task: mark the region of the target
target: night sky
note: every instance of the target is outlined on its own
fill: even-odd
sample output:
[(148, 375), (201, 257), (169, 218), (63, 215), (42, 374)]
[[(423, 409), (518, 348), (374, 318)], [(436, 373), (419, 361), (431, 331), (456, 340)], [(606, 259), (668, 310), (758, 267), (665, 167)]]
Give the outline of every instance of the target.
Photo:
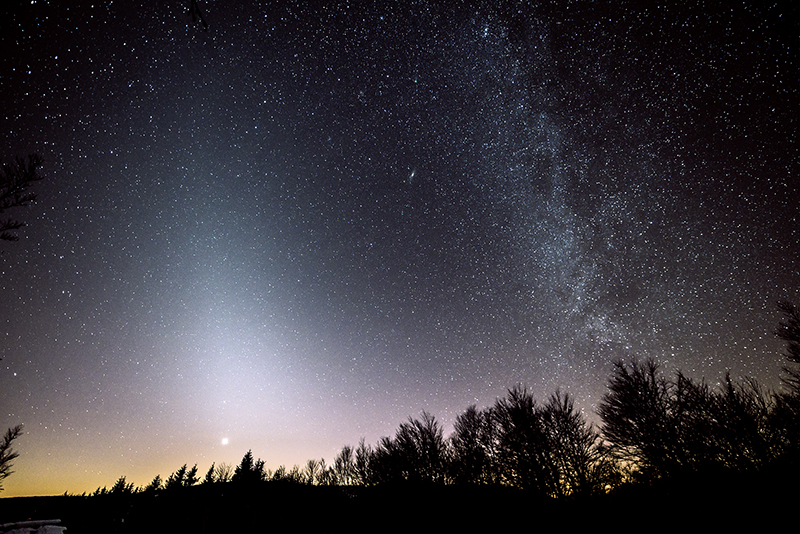
[(518, 382), (527, 385), (541, 402), (558, 388), (571, 394), (591, 422), (616, 358), (654, 357), (668, 374), (677, 369), (715, 385), (727, 370), (779, 389), (782, 345), (772, 334), (780, 318), (776, 300), (800, 301), (800, 244), (798, 10), (790, 3), (708, 2), (702, 7), (652, 7), (653, 2), (327, 2), (323, 3), (200, 1), (208, 30), (187, 15), (188, 2), (47, 2), (33, 0), (4, 8), (0, 22), (0, 153), (4, 161), (37, 152), (44, 160), (36, 205), (3, 213), (28, 222), (17, 243), (0, 242), (0, 426), (26, 425), (15, 447), (21, 454), (1, 496), (89, 492), (124, 475), (138, 486), (196, 462), (202, 474), (212, 462), (237, 463), (249, 448), (272, 469), (334, 456), (343, 444), (372, 443), (424, 409), (438, 417), (449, 434), (454, 418), (472, 404), (488, 406)]

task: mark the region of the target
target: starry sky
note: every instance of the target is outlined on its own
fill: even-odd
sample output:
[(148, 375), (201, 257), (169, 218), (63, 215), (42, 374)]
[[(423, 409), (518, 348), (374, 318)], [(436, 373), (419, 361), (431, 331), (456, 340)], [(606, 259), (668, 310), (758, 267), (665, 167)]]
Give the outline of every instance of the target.
[(271, 468), (333, 458), (342, 445), (393, 434), (399, 423), (427, 409), (450, 431), (454, 418), (471, 404), (487, 407), (516, 383), (526, 384), (542, 402), (558, 388), (571, 394), (591, 422), (615, 358), (654, 357), (668, 374), (677, 369), (716, 384), (727, 371), (780, 388), (781, 344), (772, 334), (780, 317), (775, 301), (800, 299), (798, 10), (789, 3), (706, 1), (703, 6), (656, 7), (652, 2), (445, 2), (423, 1), (264, 2), (200, 1), (208, 29), (187, 15), (188, 2), (34, 2), (8, 2), (0, 22), (0, 155), (6, 161), (35, 152), (44, 158), (35, 206), (4, 213), (27, 222), (17, 243), (0, 243), (0, 426), (25, 425), (14, 474), (5, 481), (3, 496), (89, 492), (123, 475), (139, 486), (194, 462), (203, 473), (213, 461), (236, 464), (249, 448)]

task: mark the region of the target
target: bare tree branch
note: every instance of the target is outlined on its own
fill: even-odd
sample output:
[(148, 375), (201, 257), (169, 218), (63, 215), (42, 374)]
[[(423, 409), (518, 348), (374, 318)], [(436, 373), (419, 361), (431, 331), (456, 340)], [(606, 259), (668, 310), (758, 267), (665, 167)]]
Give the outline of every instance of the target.
[[(4, 164), (0, 167), (0, 213), (11, 208), (27, 206), (36, 200), (36, 194), (29, 192), (28, 188), (33, 182), (43, 179), (38, 173), (38, 169), (42, 162), (38, 155), (33, 154), (28, 156), (28, 159), (18, 158), (13, 162)], [(16, 241), (20, 238), (13, 232), (26, 224), (11, 218), (0, 220), (0, 240)]]

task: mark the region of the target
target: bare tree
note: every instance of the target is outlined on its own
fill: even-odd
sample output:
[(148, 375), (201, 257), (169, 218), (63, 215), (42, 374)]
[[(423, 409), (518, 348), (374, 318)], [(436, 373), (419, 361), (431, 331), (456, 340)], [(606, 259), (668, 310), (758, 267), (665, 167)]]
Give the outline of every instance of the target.
[(382, 437), (370, 457), (371, 478), (376, 482), (394, 482), (401, 481), (445, 483), (448, 452), (442, 428), (432, 415), (423, 411), (421, 420), (409, 418), (408, 422), (402, 423), (396, 432), (394, 438)]
[(555, 495), (560, 496), (587, 495), (603, 491), (607, 482), (608, 462), (598, 447), (600, 436), (575, 408), (573, 399), (567, 394), (556, 391), (542, 409), (542, 422), (548, 437), (551, 458), (556, 470)]
[(791, 394), (778, 395), (762, 389), (753, 379), (734, 382), (728, 373), (718, 389), (710, 389), (704, 381), (694, 382), (679, 371), (675, 380), (668, 380), (660, 375), (654, 362), (650, 360), (643, 363), (635, 361), (628, 365), (618, 361), (609, 384), (609, 392), (602, 398), (598, 411), (603, 423), (603, 434), (613, 455), (633, 468), (633, 474), (646, 483), (658, 479), (694, 476), (698, 473), (720, 473), (766, 472), (780, 458), (793, 462), (791, 450), (797, 450), (798, 433), (796, 396)]
[(543, 424), (542, 411), (538, 408), (532, 395), (522, 385), (518, 385), (508, 391), (506, 397), (497, 400), (492, 410), (493, 418), (497, 427), (498, 451), (498, 458), (501, 481), (504, 484), (551, 494), (556, 492), (557, 477), (546, 430)]
[[(777, 337), (787, 342), (784, 356), (789, 363), (800, 364), (800, 309), (793, 304), (787, 301), (778, 302), (778, 307), (783, 314), (784, 318), (780, 323), (775, 333)], [(800, 370), (783, 367), (788, 376), (785, 381), (796, 394), (800, 394)]]
[(736, 385), (727, 373), (725, 379), (714, 399), (712, 417), (716, 423), (713, 435), (717, 437), (716, 461), (725, 468), (741, 472), (762, 470), (782, 452), (777, 439), (778, 429), (771, 425), (772, 419), (771, 415), (774, 409), (774, 397), (763, 390), (753, 379), (745, 380)]
[(659, 374), (657, 364), (652, 360), (641, 362), (634, 360), (628, 365), (621, 361), (614, 362), (614, 372), (608, 384), (609, 392), (603, 396), (597, 411), (603, 422), (602, 434), (611, 444), (611, 450), (617, 458), (639, 468), (639, 474), (649, 479), (657, 478), (670, 471), (673, 463), (674, 443), (670, 418), (670, 398), (669, 383)]
[(336, 485), (338, 483), (337, 478), (335, 467), (334, 465), (327, 465), (323, 457), (319, 462), (319, 473), (317, 483), (317, 485), (328, 486)]
[(303, 476), (305, 483), (311, 485), (315, 485), (319, 483), (321, 468), (320, 462), (314, 459), (308, 460), (304, 471)]
[(344, 445), (334, 460), (333, 469), (337, 485), (353, 485), (355, 482), (355, 473), (356, 473), (354, 452), (352, 447), (348, 445)]
[[(292, 468), (287, 471), (285, 476), (284, 481), (294, 483), (301, 484), (305, 482), (305, 477), (299, 466), (295, 464)], [(324, 460), (320, 470), (324, 472)]]
[(230, 482), (232, 478), (234, 470), (232, 465), (225, 462), (223, 462), (215, 466), (214, 474), (215, 482)]
[(444, 482), (448, 457), (447, 444), (443, 436), (443, 429), (434, 416), (423, 410), (421, 420), (410, 420), (412, 428), (412, 435), (416, 442), (420, 458), (420, 469), (423, 480), (434, 482)]
[(670, 382), (669, 409), (670, 426), (673, 430), (671, 437), (674, 441), (675, 464), (680, 465), (682, 469), (699, 470), (711, 467), (717, 460), (721, 436), (717, 430), (718, 422), (714, 417), (713, 408), (717, 394), (703, 381), (695, 382), (678, 370), (675, 381)]
[(365, 439), (362, 437), (355, 451), (354, 468), (354, 480), (356, 485), (367, 486), (373, 484), (372, 465), (371, 461), (373, 454), (372, 448), (365, 443)]
[(468, 407), (466, 411), (458, 416), (454, 424), (454, 431), (450, 438), (450, 445), (452, 453), (451, 470), (453, 481), (460, 484), (482, 484), (495, 482), (492, 465), (495, 459), (494, 454), (494, 429), (491, 410), (478, 410), (475, 405)]
[[(783, 450), (781, 460), (785, 467), (791, 467), (797, 469), (800, 462), (800, 368), (793, 368), (786, 364), (783, 369), (786, 376), (783, 380), (789, 390), (776, 396), (776, 405), (771, 415), (771, 427), (779, 430)], [(786, 360), (789, 364), (800, 364), (800, 308), (787, 301), (778, 302), (778, 308), (783, 312), (783, 319), (780, 323), (775, 333), (777, 337), (787, 342), (784, 355)]]

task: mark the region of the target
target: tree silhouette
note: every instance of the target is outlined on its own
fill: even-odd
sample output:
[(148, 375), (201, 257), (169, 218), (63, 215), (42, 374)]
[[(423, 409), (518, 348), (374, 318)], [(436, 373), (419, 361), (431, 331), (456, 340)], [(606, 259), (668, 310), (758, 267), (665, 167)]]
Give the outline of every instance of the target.
[(508, 391), (506, 397), (497, 400), (492, 410), (493, 419), (497, 425), (498, 445), (498, 458), (501, 474), (501, 482), (508, 485), (549, 494), (556, 493), (558, 477), (552, 459), (549, 441), (542, 419), (542, 413), (538, 408), (532, 395), (522, 385), (518, 385)]
[(125, 476), (121, 476), (115, 483), (109, 491), (108, 493), (112, 495), (130, 495), (135, 492), (133, 483), (127, 483)]
[[(26, 206), (35, 201), (36, 195), (28, 191), (29, 186), (34, 182), (43, 179), (38, 173), (38, 169), (41, 164), (41, 159), (38, 155), (30, 154), (27, 161), (23, 158), (18, 158), (12, 163), (0, 163), (0, 214), (8, 209)], [(18, 453), (11, 448), (12, 443), (22, 434), (22, 425), (18, 425), (7, 430), (0, 445), (0, 491), (2, 491), (2, 481), (12, 474), (12, 461), (18, 457)], [(11, 241), (16, 241), (20, 238), (13, 232), (23, 227), (25, 223), (9, 218), (0, 220), (0, 240)]]
[(721, 436), (717, 431), (718, 422), (715, 418), (714, 409), (717, 394), (703, 381), (695, 382), (678, 370), (675, 382), (670, 383), (669, 412), (671, 432), (670, 437), (674, 442), (673, 448), (674, 463), (684, 470), (703, 470), (714, 466), (718, 461)]
[(674, 443), (671, 434), (669, 411), (670, 407), (669, 385), (658, 373), (658, 365), (651, 359), (643, 363), (634, 360), (628, 365), (621, 361), (614, 362), (614, 370), (608, 386), (609, 392), (604, 395), (597, 410), (603, 422), (602, 434), (611, 444), (611, 451), (617, 458), (638, 468), (638, 474), (649, 480), (655, 479), (671, 470), (674, 459)]
[(274, 482), (285, 481), (289, 476), (285, 465), (281, 465), (272, 473), (264, 473), (264, 480), (269, 480)]
[(784, 373), (783, 382), (788, 387), (787, 391), (776, 396), (776, 405), (771, 415), (770, 427), (777, 430), (782, 447), (780, 457), (781, 467), (797, 470), (800, 465), (800, 368), (790, 366), (787, 364), (800, 364), (800, 308), (787, 301), (778, 302), (778, 307), (784, 316), (775, 332), (776, 336), (786, 342), (784, 357), (787, 363), (783, 368)]
[(202, 485), (206, 485), (213, 484), (217, 482), (216, 473), (215, 463), (213, 462), (204, 476), (201, 482)]
[(306, 484), (312, 485), (319, 484), (321, 476), (321, 472), (323, 467), (320, 462), (314, 459), (308, 460), (305, 468), (304, 477)]
[(599, 435), (575, 408), (573, 399), (567, 394), (563, 394), (557, 390), (541, 410), (541, 417), (549, 445), (551, 462), (555, 470), (555, 496), (588, 495), (603, 491), (607, 483), (611, 482), (614, 471), (613, 467), (598, 447)]
[(572, 397), (557, 390), (543, 406), (538, 406), (532, 395), (520, 384), (508, 391), (506, 397), (497, 400), (492, 408), (480, 411), (473, 405), (456, 418), (450, 442), (452, 457), (450, 467), (453, 481), (458, 484), (499, 484), (523, 488), (558, 497), (593, 494), (604, 491), (609, 484), (615, 484), (618, 479), (618, 469), (601, 445), (599, 435), (575, 408)]
[(216, 482), (230, 482), (234, 472), (234, 468), (229, 463), (223, 462), (215, 466), (214, 471), (214, 478)]
[(611, 453), (632, 468), (634, 476), (644, 482), (703, 474), (710, 477), (714, 473), (764, 473), (780, 460), (793, 462), (791, 451), (797, 451), (797, 407), (795, 395), (777, 395), (764, 390), (752, 379), (734, 382), (728, 373), (719, 387), (712, 390), (703, 382), (694, 382), (678, 371), (675, 380), (667, 380), (658, 374), (656, 365), (651, 359), (643, 363), (634, 360), (628, 365), (618, 361), (607, 392), (597, 410), (603, 422), (602, 434), (608, 440)]
[[(263, 460), (255, 460), (250, 449), (235, 470), (226, 464), (211, 464), (203, 480), (204, 485), (229, 481), (250, 486), (264, 481), (312, 485), (355, 485), (370, 486), (395, 483), (481, 485), (494, 484), (523, 489), (558, 498), (595, 496), (620, 485), (627, 470), (627, 482), (660, 483), (655, 489), (667, 487), (675, 480), (690, 484), (704, 476), (708, 480), (730, 480), (729, 475), (761, 476), (771, 473), (796, 473), (798, 448), (798, 391), (778, 394), (763, 390), (753, 379), (734, 382), (728, 373), (719, 387), (711, 389), (704, 380), (697, 382), (677, 371), (673, 380), (662, 377), (654, 360), (617, 361), (598, 410), (603, 424), (599, 433), (575, 407), (573, 397), (558, 390), (542, 406), (522, 384), (512, 388), (489, 408), (479, 411), (474, 404), (456, 418), (452, 435), (446, 441), (440, 423), (428, 412), (401, 423), (393, 437), (382, 437), (373, 449), (362, 438), (356, 448), (345, 445), (329, 466), (324, 459), (310, 459), (303, 468), (279, 466), (273, 473), (265, 470)], [(158, 475), (142, 492), (151, 494), (160, 490), (191, 486), (198, 482), (196, 463), (190, 470), (185, 463), (163, 483)], [(21, 433), (21, 426), (8, 432), (0, 452), (3, 479), (16, 455), (9, 445)], [(133, 486), (121, 477), (110, 490), (98, 488), (94, 495), (134, 493)], [(786, 307), (789, 319), (781, 325), (786, 339), (794, 341), (796, 310)]]
[[(12, 163), (3, 163), (0, 167), (0, 214), (10, 208), (26, 206), (35, 201), (36, 195), (27, 190), (33, 182), (43, 179), (37, 172), (41, 164), (41, 159), (37, 154), (28, 155), (28, 159), (18, 158)], [(24, 226), (23, 222), (9, 218), (0, 221), (0, 240), (15, 241), (19, 239), (14, 231)]]
[(197, 463), (189, 470), (187, 464), (184, 464), (183, 466), (169, 476), (164, 485), (164, 489), (169, 490), (193, 486), (199, 481), (197, 473)]
[(240, 463), (235, 469), (230, 482), (240, 484), (252, 484), (263, 481), (265, 478), (264, 463), (263, 459), (255, 460), (250, 449), (243, 457)]
[[(775, 333), (777, 337), (787, 342), (784, 355), (787, 362), (794, 364), (800, 364), (800, 309), (793, 304), (787, 301), (778, 302), (778, 307), (784, 316)], [(800, 394), (800, 370), (784, 367), (784, 370), (788, 376), (784, 381), (798, 394)]]
[(164, 489), (164, 483), (160, 475), (157, 474), (149, 484), (142, 489), (142, 493), (150, 494), (154, 494)]
[(351, 446), (345, 445), (334, 459), (334, 463), (332, 467), (336, 484), (341, 485), (352, 485), (356, 483), (356, 470), (354, 450)]
[(780, 447), (776, 437), (776, 429), (771, 426), (771, 414), (774, 406), (773, 399), (762, 390), (754, 380), (746, 380), (736, 386), (727, 373), (724, 382), (715, 396), (713, 420), (719, 423), (714, 426), (712, 435), (716, 436), (718, 462), (725, 468), (742, 472), (764, 470), (780, 453)]
[(447, 445), (443, 436), (443, 429), (433, 416), (423, 410), (421, 420), (409, 418), (408, 422), (402, 423), (393, 438), (382, 437), (370, 457), (371, 480), (378, 483), (406, 481), (413, 482), (430, 482), (441, 483), (445, 481), (447, 460)]
[(454, 423), (454, 431), (450, 439), (450, 444), (452, 453), (451, 468), (451, 475), (454, 482), (458, 484), (489, 484), (497, 482), (493, 474), (494, 453), (493, 449), (494, 435), (494, 427), (490, 410), (478, 410), (475, 405), (470, 405), (465, 412), (457, 417)]
[(365, 439), (362, 437), (355, 451), (354, 460), (354, 481), (356, 485), (367, 486), (373, 484), (374, 480), (372, 473), (372, 463), (371, 461), (373, 454), (371, 447), (365, 443)]
[(0, 492), (3, 488), (1, 483), (14, 472), (11, 469), (13, 461), (20, 455), (12, 449), (12, 443), (22, 435), (23, 425), (18, 425), (14, 427), (7, 429), (0, 444)]
[[(302, 484), (306, 482), (304, 474), (299, 466), (295, 465), (288, 469), (283, 466), (273, 474), (272, 480), (288, 483), (298, 484)], [(324, 460), (318, 462), (320, 479), (317, 483), (323, 483), (321, 478), (325, 472), (326, 468), (324, 464)], [(268, 478), (265, 472), (264, 479)]]
[(335, 467), (327, 465), (323, 457), (319, 462), (319, 474), (316, 483), (318, 485), (327, 486), (338, 485)]
[(443, 436), (443, 429), (434, 416), (423, 410), (421, 420), (410, 420), (408, 427), (410, 431), (410, 435), (418, 453), (420, 475), (423, 480), (431, 482), (444, 482), (448, 453), (446, 443)]

